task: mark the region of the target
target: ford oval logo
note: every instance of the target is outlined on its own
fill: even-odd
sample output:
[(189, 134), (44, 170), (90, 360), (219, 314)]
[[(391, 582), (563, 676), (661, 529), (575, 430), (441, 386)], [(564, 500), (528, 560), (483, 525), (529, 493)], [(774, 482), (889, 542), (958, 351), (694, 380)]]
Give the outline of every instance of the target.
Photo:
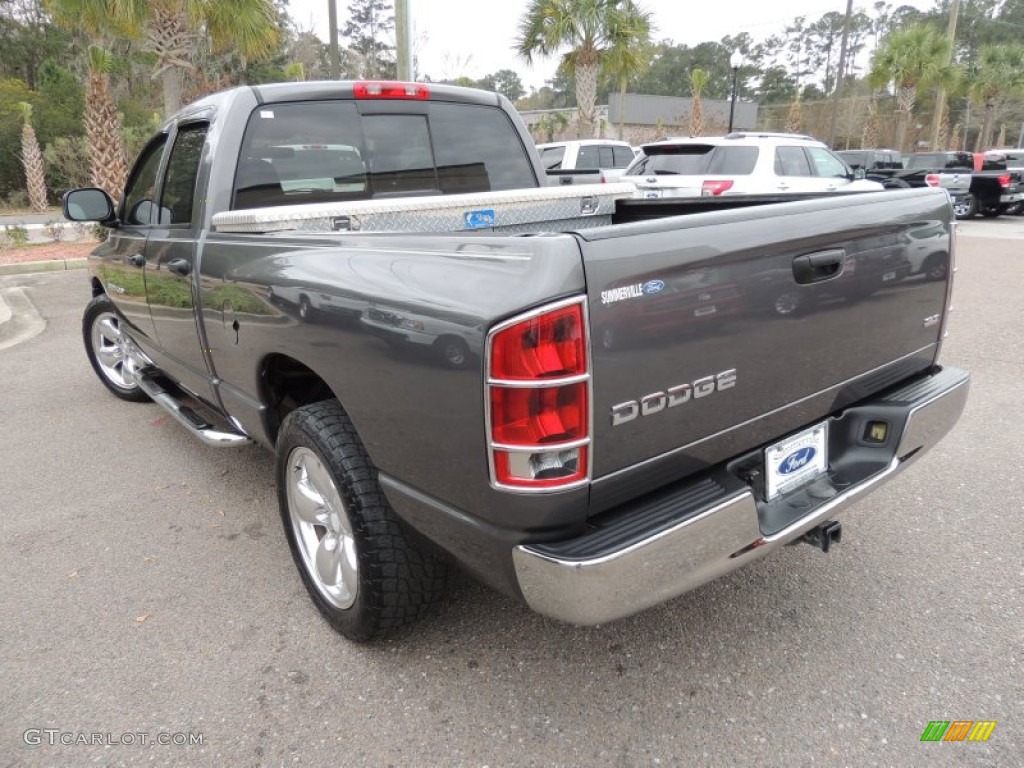
[(644, 294), (654, 294), (659, 293), (664, 289), (665, 285), (664, 281), (660, 280), (650, 280), (644, 284), (642, 289)]
[(797, 471), (809, 464), (816, 454), (816, 449), (811, 446), (806, 446), (794, 452), (781, 461), (778, 470), (780, 474), (787, 475)]

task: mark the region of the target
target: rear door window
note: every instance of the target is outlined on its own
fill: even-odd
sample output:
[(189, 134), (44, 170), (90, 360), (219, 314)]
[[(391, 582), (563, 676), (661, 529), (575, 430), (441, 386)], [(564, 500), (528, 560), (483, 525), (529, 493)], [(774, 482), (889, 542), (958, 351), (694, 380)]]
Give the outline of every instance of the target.
[(636, 158), (631, 148), (615, 145), (612, 148), (613, 158), (611, 167), (618, 168), (626, 168)]
[(804, 177), (813, 175), (803, 147), (795, 146), (778, 146), (775, 152), (774, 168), (776, 175), (787, 177)]
[(578, 170), (598, 169), (601, 167), (600, 160), (600, 147), (597, 145), (579, 145), (575, 168)]
[(193, 209), (196, 198), (196, 183), (208, 126), (204, 123), (181, 126), (177, 133), (168, 163), (161, 199), (161, 218), (166, 218), (160, 223), (173, 224), (191, 224)]
[(706, 173), (720, 175), (750, 175), (753, 171), (756, 164), (759, 152), (759, 148), (755, 146), (719, 146), (712, 152)]

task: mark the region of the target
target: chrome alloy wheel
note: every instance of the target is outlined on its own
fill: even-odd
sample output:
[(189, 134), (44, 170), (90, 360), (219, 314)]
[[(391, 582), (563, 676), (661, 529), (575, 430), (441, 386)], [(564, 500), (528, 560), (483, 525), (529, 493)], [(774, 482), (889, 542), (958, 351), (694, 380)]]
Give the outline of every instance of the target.
[(134, 378), (135, 364), (130, 354), (130, 343), (121, 330), (119, 317), (114, 312), (104, 312), (96, 316), (91, 329), (93, 351), (101, 373), (115, 386), (128, 390), (138, 389), (138, 384)]
[(326, 600), (339, 609), (347, 609), (354, 603), (358, 590), (358, 564), (355, 540), (352, 526), (340, 494), (331, 475), (315, 452), (308, 448), (300, 446), (293, 449), (288, 459), (287, 498), (290, 519), (306, 572), (317, 589)]

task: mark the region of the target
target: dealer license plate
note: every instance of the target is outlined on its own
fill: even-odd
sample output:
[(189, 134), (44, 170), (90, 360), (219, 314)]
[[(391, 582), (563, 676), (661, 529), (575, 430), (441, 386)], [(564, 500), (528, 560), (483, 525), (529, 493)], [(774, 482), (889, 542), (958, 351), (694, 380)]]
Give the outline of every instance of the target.
[(823, 422), (775, 444), (765, 449), (766, 498), (770, 500), (775, 497), (804, 485), (825, 472), (828, 466), (827, 451), (827, 423)]

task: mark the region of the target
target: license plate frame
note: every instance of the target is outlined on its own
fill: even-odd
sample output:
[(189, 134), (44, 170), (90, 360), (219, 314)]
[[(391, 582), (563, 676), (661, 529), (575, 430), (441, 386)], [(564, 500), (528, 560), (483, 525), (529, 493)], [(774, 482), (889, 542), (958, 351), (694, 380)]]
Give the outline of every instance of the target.
[(828, 463), (828, 422), (821, 422), (769, 446), (764, 451), (765, 483), (765, 497), (768, 501), (812, 482), (827, 471)]

